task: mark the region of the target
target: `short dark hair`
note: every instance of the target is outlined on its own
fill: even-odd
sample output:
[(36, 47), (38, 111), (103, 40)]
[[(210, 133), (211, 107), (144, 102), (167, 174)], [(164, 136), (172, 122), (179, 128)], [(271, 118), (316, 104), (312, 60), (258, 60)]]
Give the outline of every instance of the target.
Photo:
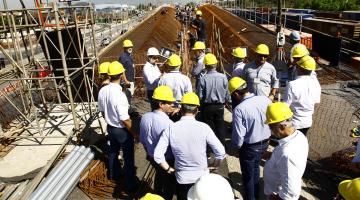
[(119, 80), (122, 74), (119, 74), (115, 75), (110, 75), (110, 81), (114, 81)]
[(246, 87), (242, 89), (238, 89), (233, 92), (233, 93), (236, 92), (241, 95), (245, 94), (245, 93), (249, 92), (249, 91), (248, 87)]
[(181, 110), (182, 114), (190, 113), (192, 114), (196, 114), (198, 110), (198, 106), (194, 105), (184, 104), (181, 105)]

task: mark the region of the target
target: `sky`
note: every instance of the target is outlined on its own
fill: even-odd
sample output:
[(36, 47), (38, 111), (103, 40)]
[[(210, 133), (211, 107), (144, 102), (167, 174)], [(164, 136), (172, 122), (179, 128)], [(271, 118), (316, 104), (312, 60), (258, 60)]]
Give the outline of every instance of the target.
[[(136, 5), (140, 3), (165, 3), (176, 3), (174, 2), (180, 3), (184, 3), (191, 2), (191, 0), (80, 0), (83, 2), (93, 2), (96, 4), (114, 3), (125, 4), (129, 4)], [(20, 0), (7, 0), (8, 8), (13, 9), (21, 8), (19, 1)], [(23, 0), (27, 8), (32, 8), (34, 7), (34, 0)], [(0, 0), (0, 9), (4, 9), (3, 0)], [(51, 2), (54, 0), (42, 0), (42, 2)], [(200, 2), (200, 0), (192, 0), (195, 2)]]

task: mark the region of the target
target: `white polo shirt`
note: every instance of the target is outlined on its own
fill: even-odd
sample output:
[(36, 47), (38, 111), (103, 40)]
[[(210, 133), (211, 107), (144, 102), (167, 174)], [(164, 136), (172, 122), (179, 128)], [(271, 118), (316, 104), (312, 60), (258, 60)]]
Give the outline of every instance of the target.
[(307, 160), (309, 147), (307, 138), (300, 131), (296, 130), (293, 134), (282, 139), (278, 140), (279, 144), (274, 150), (272, 154), (270, 159), (265, 163), (264, 172), (264, 193), (267, 195), (278, 194), (281, 199), (288, 200), (296, 200), (300, 197), (301, 189), (302, 177), (306, 167)]
[(104, 112), (105, 118), (106, 123), (111, 126), (121, 128), (125, 128), (124, 124), (121, 122), (130, 118), (128, 114), (129, 105), (125, 94), (122, 90), (121, 86), (119, 84), (111, 83), (110, 84), (103, 87), (100, 91), (98, 97), (98, 103), (99, 111)]
[(146, 86), (147, 90), (155, 90), (156, 86), (157, 87), (159, 79), (161, 75), (161, 73), (157, 65), (155, 63), (154, 65), (148, 62), (145, 63), (143, 70), (143, 80)]
[(321, 88), (320, 84), (315, 76), (309, 75), (311, 76), (299, 76), (294, 80), (289, 82), (286, 89), (284, 98), (284, 102), (289, 105), (294, 114), (292, 120), (294, 127), (298, 129), (307, 128), (311, 127), (312, 123), (312, 116), (314, 112), (314, 107), (316, 103), (320, 103), (321, 92)]

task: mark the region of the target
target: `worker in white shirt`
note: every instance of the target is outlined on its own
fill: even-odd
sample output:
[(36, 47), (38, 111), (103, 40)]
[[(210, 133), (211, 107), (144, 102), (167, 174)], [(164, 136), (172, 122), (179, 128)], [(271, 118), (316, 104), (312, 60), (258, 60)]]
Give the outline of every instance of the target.
[(110, 62), (104, 62), (100, 64), (98, 68), (99, 78), (99, 90), (103, 87), (109, 84), (110, 83), (110, 79), (108, 75), (108, 68), (110, 64)]
[(192, 49), (195, 55), (196, 62), (192, 69), (191, 74), (195, 79), (196, 80), (195, 84), (195, 88), (197, 88), (199, 79), (206, 73), (204, 62), (205, 52), (206, 47), (204, 42), (198, 41), (196, 42), (195, 43), (193, 49)]
[[(152, 96), (153, 100), (154, 110), (151, 112), (149, 112), (142, 116), (140, 124), (140, 141), (144, 146), (147, 153), (147, 158), (152, 166), (154, 167), (156, 172), (154, 180), (154, 192), (162, 196), (167, 200), (172, 200), (173, 196), (175, 193), (175, 188), (176, 182), (174, 174), (169, 174), (164, 170), (154, 161), (153, 157), (155, 148), (163, 131), (170, 126), (173, 122), (169, 118), (168, 114), (172, 113), (172, 106), (175, 99), (171, 88), (167, 86), (158, 86), (154, 91)], [(170, 147), (165, 154), (166, 161), (173, 167), (174, 165), (174, 158), (172, 154)]]
[(307, 48), (303, 45), (298, 45), (294, 47), (291, 52), (291, 60), (288, 64), (289, 68), (288, 69), (288, 81), (291, 81), (296, 79), (297, 73), (297, 68), (296, 64), (301, 58), (310, 54)]
[(170, 117), (173, 121), (177, 121), (181, 118), (181, 114), (179, 113), (180, 109), (180, 104), (182, 97), (185, 93), (192, 92), (192, 87), (191, 83), (190, 78), (180, 72), (180, 68), (182, 63), (181, 59), (178, 55), (174, 54), (172, 54), (169, 58), (166, 64), (167, 64), (165, 69), (166, 73), (160, 78), (158, 86), (164, 85), (169, 86), (173, 91), (174, 96), (176, 100), (174, 104), (175, 109), (174, 110)]
[(284, 102), (288, 104), (294, 114), (292, 121), (295, 128), (299, 130), (306, 135), (308, 131), (312, 124), (312, 116), (314, 112), (314, 108), (316, 103), (320, 103), (321, 91), (321, 87), (319, 82), (316, 77), (310, 74), (316, 69), (316, 63), (314, 59), (310, 56), (303, 56), (297, 63), (297, 78), (294, 80), (289, 82), (285, 91)]
[(110, 79), (110, 83), (101, 89), (98, 96), (98, 101), (99, 111), (101, 111), (107, 124), (107, 131), (110, 143), (109, 154), (109, 180), (119, 181), (120, 177), (120, 167), (118, 157), (120, 148), (122, 147), (124, 159), (125, 185), (126, 191), (131, 192), (137, 189), (136, 174), (134, 160), (134, 138), (138, 141), (138, 134), (132, 130), (132, 122), (128, 114), (129, 104), (125, 94), (120, 85), (121, 80), (125, 78), (124, 75), (125, 70), (121, 63), (114, 61), (109, 65), (108, 72)]
[(259, 44), (255, 51), (257, 54), (256, 60), (245, 65), (242, 78), (246, 81), (250, 92), (256, 95), (261, 95), (266, 96), (273, 100), (279, 87), (279, 81), (275, 67), (271, 64), (266, 61), (269, 56), (269, 50), (268, 46), (264, 44)]
[(264, 172), (264, 192), (270, 200), (295, 200), (299, 199), (301, 191), (302, 176), (303, 176), (306, 166), (309, 148), (308, 141), (304, 134), (297, 130), (292, 125), (291, 119), (293, 114), (288, 105), (282, 102), (277, 102), (269, 105), (266, 112), (266, 124), (268, 124), (273, 134), (278, 140), (278, 146), (276, 146), (269, 160), (265, 163)]
[(234, 49), (233, 50), (231, 54), (234, 58), (234, 62), (233, 66), (232, 77), (242, 77), (243, 71), (245, 65), (244, 60), (246, 57), (246, 53), (244, 49), (239, 47), (238, 47)]
[[(182, 116), (180, 120), (169, 126), (169, 128), (165, 129), (154, 151), (154, 160), (165, 170), (169, 173), (174, 173), (177, 181), (176, 191), (177, 195), (177, 200), (187, 200), (188, 191), (201, 176), (209, 173), (209, 168), (217, 168), (222, 160), (226, 157), (225, 149), (210, 127), (205, 123), (197, 121), (195, 117), (198, 112), (198, 108), (200, 105), (200, 101), (198, 97), (195, 93), (191, 92), (183, 95), (181, 103), (181, 110)], [(166, 150), (170, 147), (175, 159), (175, 166), (173, 169), (166, 161), (165, 155)], [(215, 160), (209, 167), (206, 153), (207, 145), (212, 149), (215, 156)]]
[(160, 70), (156, 64), (160, 55), (158, 49), (154, 48), (156, 47), (152, 47), (148, 49), (147, 54), (148, 59), (143, 69), (143, 80), (145, 84), (147, 92), (147, 96), (149, 101), (151, 105), (153, 111), (152, 98), (154, 90), (158, 85), (158, 82), (160, 78), (161, 74)]

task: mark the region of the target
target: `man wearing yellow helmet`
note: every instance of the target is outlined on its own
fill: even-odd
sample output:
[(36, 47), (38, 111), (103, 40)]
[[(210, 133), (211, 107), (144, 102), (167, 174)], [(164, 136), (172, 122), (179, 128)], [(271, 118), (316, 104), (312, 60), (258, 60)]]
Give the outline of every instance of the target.
[(196, 14), (196, 19), (193, 20), (191, 24), (192, 27), (196, 30), (197, 34), (197, 40), (200, 41), (205, 42), (206, 40), (206, 23), (204, 19), (202, 17), (202, 12), (199, 10), (197, 10), (195, 14)]
[(279, 87), (279, 81), (275, 67), (271, 64), (266, 61), (270, 54), (268, 45), (261, 44), (257, 46), (255, 51), (257, 54), (256, 60), (245, 65), (242, 78), (245, 80), (248, 85), (248, 90), (256, 95), (261, 95), (266, 96), (273, 100), (277, 91)]
[(104, 62), (100, 64), (98, 68), (99, 76), (99, 90), (104, 86), (108, 85), (110, 83), (110, 79), (108, 75), (108, 68), (110, 64), (110, 62)]
[(128, 113), (129, 105), (126, 96), (122, 90), (120, 83), (124, 78), (123, 73), (124, 75), (125, 70), (121, 63), (114, 61), (108, 66), (108, 74), (110, 77), (110, 83), (102, 88), (101, 89), (98, 96), (98, 101), (99, 111), (101, 111), (107, 124), (107, 130), (109, 137), (110, 144), (109, 155), (109, 180), (119, 181), (120, 177), (120, 166), (118, 160), (118, 158), (120, 147), (123, 149), (125, 178), (125, 189), (128, 191), (134, 191), (137, 186), (135, 173), (134, 154), (134, 137), (137, 141), (138, 134), (132, 130), (132, 122)]
[(178, 109), (175, 109), (173, 114), (169, 117), (174, 121), (175, 121), (179, 120), (181, 116), (179, 112), (178, 114), (179, 108), (179, 104), (181, 100), (183, 95), (188, 92), (192, 92), (192, 87), (190, 79), (185, 75), (180, 72), (180, 68), (182, 64), (181, 57), (175, 54), (174, 54), (169, 57), (169, 58), (166, 64), (166, 68), (165, 69), (166, 73), (161, 77), (158, 84), (159, 86), (164, 85), (169, 86), (173, 91), (174, 96), (176, 100), (176, 102), (174, 102), (174, 106)]
[(222, 73), (217, 72), (216, 69), (218, 61), (214, 54), (209, 53), (204, 56), (204, 63), (206, 70), (206, 74), (200, 78), (197, 87), (197, 93), (199, 96), (202, 105), (201, 108), (203, 122), (211, 126), (215, 134), (222, 143), (225, 144), (224, 127), (224, 104), (230, 102), (230, 96), (228, 90), (228, 83), (226, 75)]
[[(174, 123), (170, 120), (168, 115), (173, 111), (172, 107), (175, 100), (173, 93), (171, 88), (167, 86), (159, 86), (154, 90), (152, 98), (153, 100), (153, 106), (154, 110), (151, 112), (149, 112), (142, 116), (140, 124), (140, 141), (144, 146), (147, 153), (147, 158), (155, 169), (156, 172), (154, 180), (154, 192), (160, 195), (166, 199), (172, 199), (175, 192), (175, 188), (176, 182), (175, 178), (173, 174), (169, 174), (164, 170), (155, 162), (153, 158), (154, 154), (154, 150), (163, 131)], [(165, 157), (166, 161), (173, 167), (174, 162), (174, 158), (170, 148), (166, 150)]]
[(312, 124), (312, 117), (314, 110), (315, 104), (320, 103), (321, 91), (321, 87), (316, 77), (310, 74), (316, 69), (316, 63), (314, 59), (310, 56), (303, 56), (297, 63), (297, 71), (298, 77), (294, 80), (289, 82), (285, 91), (284, 102), (289, 105), (294, 114), (292, 121), (295, 128), (299, 130), (306, 135), (308, 131)]
[(234, 62), (233, 66), (232, 77), (242, 77), (243, 73), (243, 70), (245, 65), (244, 60), (246, 57), (246, 49), (244, 48), (238, 47), (234, 49), (233, 50), (231, 54), (234, 58)]
[(131, 98), (134, 92), (135, 87), (134, 82), (135, 84), (135, 67), (133, 57), (133, 46), (134, 46), (131, 40), (127, 39), (123, 41), (123, 45), (124, 51), (120, 56), (119, 58), (119, 62), (123, 65), (126, 71), (125, 70), (125, 74), (126, 80), (125, 78), (124, 82), (128, 88), (125, 90), (124, 91), (126, 94), (130, 105), (131, 103)]
[(271, 134), (269, 127), (264, 122), (266, 109), (269, 104), (271, 104), (271, 100), (264, 96), (256, 96), (248, 91), (246, 82), (242, 79), (238, 77), (235, 77), (229, 80), (229, 91), (235, 101), (240, 102), (233, 110), (232, 134), (232, 138), (231, 140), (233, 144), (238, 150), (243, 182), (245, 189), (245, 199), (254, 199), (259, 197), (260, 167), (260, 163), (262, 155), (267, 149), (268, 145), (268, 141)]
[(352, 180), (345, 180), (341, 182), (338, 186), (338, 194), (337, 198), (334, 199), (337, 200), (356, 200), (360, 199), (360, 178), (356, 178)]
[[(178, 200), (187, 200), (187, 195), (189, 190), (202, 175), (209, 173), (209, 167), (218, 167), (221, 161), (226, 157), (225, 148), (217, 138), (212, 130), (207, 124), (200, 122), (195, 119), (200, 103), (198, 96), (194, 93), (190, 92), (183, 95), (181, 102), (182, 105), (181, 110), (182, 116), (180, 121), (176, 122), (165, 129), (159, 140), (154, 152), (154, 160), (165, 170), (169, 173), (175, 173), (177, 182), (176, 191)], [(170, 147), (175, 159), (175, 167), (173, 168), (167, 163), (164, 155), (168, 148)], [(211, 147), (215, 155), (215, 159), (214, 163), (208, 166), (206, 151), (207, 145)]]
[(308, 155), (309, 147), (307, 138), (299, 131), (294, 128), (291, 121), (293, 114), (288, 105), (282, 102), (277, 102), (269, 105), (266, 112), (266, 124), (268, 124), (271, 130), (273, 135), (279, 139), (278, 141), (279, 145), (275, 147), (270, 159), (265, 163), (264, 172), (264, 191), (265, 195), (268, 195), (268, 199), (274, 200), (281, 199), (299, 199), (301, 191), (302, 177), (305, 170)]
[(204, 62), (205, 52), (206, 47), (204, 42), (198, 41), (196, 43), (195, 41), (194, 47), (191, 49), (193, 50), (196, 61), (196, 62), (192, 69), (191, 74), (196, 80), (195, 87), (196, 88), (198, 84), (199, 79), (206, 73), (205, 68)]

